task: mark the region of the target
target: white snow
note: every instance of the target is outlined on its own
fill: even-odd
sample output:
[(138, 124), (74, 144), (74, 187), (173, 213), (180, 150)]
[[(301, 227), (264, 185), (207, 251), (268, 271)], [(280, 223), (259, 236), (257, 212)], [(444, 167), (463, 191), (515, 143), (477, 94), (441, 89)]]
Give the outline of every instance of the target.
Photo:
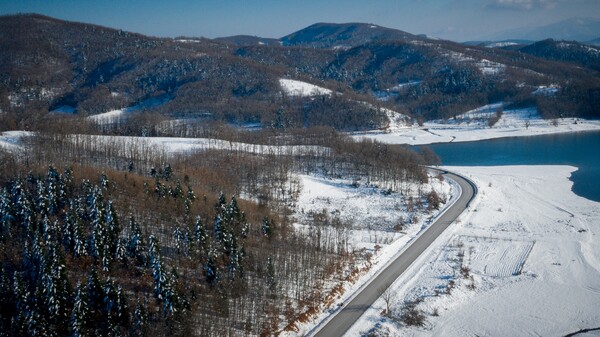
[[(378, 273), (402, 251), (407, 244), (426, 229), (442, 210), (433, 212), (419, 211), (414, 214), (406, 210), (406, 197), (396, 193), (385, 195), (382, 189), (372, 186), (361, 185), (352, 187), (352, 181), (340, 179), (330, 179), (314, 176), (301, 175), (299, 178), (301, 182), (302, 190), (295, 209), (294, 217), (297, 221), (296, 228), (301, 231), (307, 230), (303, 223), (310, 212), (320, 212), (326, 209), (328, 214), (340, 217), (342, 221), (350, 223), (348, 231), (349, 238), (348, 243), (349, 247), (356, 250), (364, 248), (373, 255), (370, 268), (354, 283), (344, 283), (344, 294), (336, 300), (335, 304), (347, 302), (356, 291), (365, 285), (368, 280)], [(433, 187), (446, 201), (444, 207), (457, 197), (459, 189), (450, 181), (442, 181), (432, 178), (430, 185), (424, 188), (425, 193)], [(328, 313), (337, 308), (322, 308), (323, 312), (311, 321), (299, 326), (299, 332), (283, 332), (283, 336), (304, 335), (328, 317)], [(392, 228), (399, 223), (406, 223), (402, 231), (396, 231)], [(413, 216), (418, 220), (411, 225), (405, 222)], [(335, 284), (325, 284), (323, 288), (328, 289)], [(416, 185), (411, 193), (416, 196)]]
[(97, 123), (102, 125), (114, 123), (118, 121), (122, 116), (123, 114), (135, 111), (133, 108), (124, 108), (122, 109), (118, 109), (94, 115), (88, 116), (88, 120), (89, 119)]
[(170, 99), (162, 97), (164, 98), (151, 98), (144, 101), (134, 106), (117, 109), (102, 113), (89, 116), (87, 118), (97, 123), (102, 125), (115, 123), (119, 121), (124, 115), (139, 111), (145, 108), (154, 107), (161, 105), (167, 102)]
[(471, 272), (481, 275), (496, 277), (506, 277), (519, 275), (526, 260), (534, 245), (534, 241), (524, 241), (494, 238), (490, 237), (464, 236), (459, 236), (455, 239), (467, 249), (465, 253)]
[(391, 109), (383, 107), (378, 107), (368, 102), (360, 101), (359, 103), (363, 104), (368, 107), (372, 109), (380, 109), (380, 111), (385, 113), (389, 121), (388, 125), (385, 132), (390, 132), (394, 131), (398, 129), (404, 129), (410, 126), (412, 122), (410, 116), (403, 114)]
[(32, 135), (32, 132), (22, 131), (6, 131), (4, 132), (0, 132), (0, 148), (7, 151), (12, 152), (18, 152), (24, 150), (25, 148), (22, 143), (22, 138)]
[(484, 59), (483, 59), (476, 63), (476, 64), (478, 68), (479, 68), (483, 75), (495, 75), (505, 70), (506, 66), (503, 64), (491, 61)]
[(93, 148), (97, 147), (100, 149), (106, 145), (114, 146), (118, 155), (128, 155), (130, 150), (138, 148), (142, 146), (158, 154), (173, 155), (184, 154), (193, 151), (203, 151), (211, 149), (238, 151), (260, 154), (290, 155), (293, 154), (312, 154), (327, 155), (331, 149), (326, 147), (302, 145), (292, 145), (284, 146), (251, 144), (208, 138), (190, 138), (168, 137), (144, 137), (122, 136), (84, 135), (70, 135), (73, 142), (81, 143)]
[(538, 86), (536, 90), (531, 93), (534, 95), (539, 95), (552, 96), (556, 94), (559, 91), (560, 87), (555, 84), (554, 84), (546, 86), (542, 85), (543, 86)]
[(385, 143), (396, 144), (421, 145), (425, 144), (455, 142), (472, 141), (508, 137), (527, 136), (594, 130), (600, 130), (600, 120), (586, 120), (575, 118), (564, 118), (553, 120), (543, 120), (535, 108), (504, 110), (501, 119), (492, 127), (488, 127), (488, 118), (494, 115), (497, 109), (503, 105), (499, 102), (478, 108), (459, 115), (455, 119), (426, 122), (421, 128), (417, 126), (398, 128), (389, 132), (376, 130), (367, 132), (358, 132), (351, 134), (356, 138), (368, 138), (377, 140)]
[(197, 43), (201, 42), (200, 40), (192, 39), (177, 39), (174, 41), (178, 42), (187, 43)]
[[(427, 323), (422, 327), (408, 327), (403, 324), (381, 316), (385, 304), (381, 298), (355, 325), (346, 336), (357, 336), (369, 332), (386, 331), (392, 336), (522, 336), (526, 335), (561, 336), (583, 329), (599, 327), (600, 317), (600, 242), (596, 239), (600, 229), (600, 204), (575, 195), (571, 190), (572, 183), (567, 179), (576, 168), (568, 166), (505, 166), (501, 167), (452, 167), (448, 169), (464, 174), (475, 181), (479, 189), (479, 194), (469, 210), (439, 238), (393, 286), (394, 297), (393, 312), (400, 312), (406, 301), (423, 300), (416, 307), (425, 313)], [(461, 275), (461, 266), (470, 269), (468, 277)], [(455, 286), (450, 293), (445, 293), (451, 280)]]
[(411, 81), (397, 84), (397, 85), (386, 90), (388, 91), (399, 91), (407, 87), (408, 87), (420, 84), (422, 82), (419, 80), (413, 80), (415, 81)]
[(282, 89), (287, 95), (294, 96), (308, 97), (322, 95), (331, 95), (332, 91), (328, 89), (321, 87), (305, 82), (296, 80), (288, 79), (280, 79), (279, 82)]
[(509, 41), (502, 41), (500, 42), (496, 42), (490, 43), (485, 45), (485, 47), (490, 48), (498, 48), (510, 46), (518, 45), (518, 43)]

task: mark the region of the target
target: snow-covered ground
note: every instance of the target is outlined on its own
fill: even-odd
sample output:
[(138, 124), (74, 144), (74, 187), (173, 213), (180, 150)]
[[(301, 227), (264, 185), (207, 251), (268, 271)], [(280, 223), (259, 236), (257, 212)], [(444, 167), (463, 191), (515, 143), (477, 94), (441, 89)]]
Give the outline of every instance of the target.
[(323, 95), (331, 95), (332, 91), (328, 89), (305, 82), (296, 80), (288, 79), (280, 79), (279, 82), (282, 89), (287, 95), (294, 96), (298, 96), (305, 97)]
[[(114, 123), (118, 122), (123, 116), (142, 110), (146, 108), (155, 107), (161, 105), (165, 103), (170, 99), (163, 97), (161, 98), (151, 98), (136, 105), (119, 109), (117, 109), (102, 113), (88, 116), (89, 119), (97, 123), (102, 125)], [(114, 95), (120, 95), (117, 93), (110, 93)]]
[(421, 327), (411, 327), (391, 318), (384, 318), (382, 314), (385, 304), (382, 298), (359, 320), (347, 335), (357, 336), (369, 333), (394, 336), (522, 336), (526, 335), (547, 336), (563, 336), (583, 329), (600, 328), (600, 242), (597, 237), (600, 232), (600, 204), (575, 195), (571, 190), (572, 183), (568, 178), (576, 168), (568, 166), (504, 166), (500, 167), (455, 167), (447, 168), (472, 178), (479, 187), (479, 194), (469, 210), (439, 238), (393, 286), (392, 313), (398, 318), (409, 301), (421, 301), (415, 306), (425, 314), (425, 324)]
[(110, 145), (115, 147), (119, 155), (127, 155), (133, 149), (143, 146), (159, 153), (164, 153), (167, 155), (172, 155), (183, 154), (194, 151), (202, 151), (212, 149), (238, 151), (259, 154), (273, 154), (277, 155), (290, 154), (304, 154), (308, 153), (323, 154), (329, 153), (330, 149), (326, 147), (305, 145), (291, 145), (287, 146), (265, 145), (243, 143), (209, 138), (190, 138), (168, 137), (145, 137), (123, 136), (78, 135), (71, 135), (72, 141), (78, 143), (85, 144), (91, 147), (97, 146), (101, 148), (106, 145)]
[[(329, 215), (338, 217), (344, 222), (349, 224), (348, 233), (348, 245), (350, 250), (366, 249), (372, 255), (370, 268), (353, 283), (344, 283), (344, 293), (329, 307), (323, 307), (320, 315), (314, 317), (308, 322), (298, 326), (298, 331), (282, 334), (290, 336), (304, 335), (327, 318), (329, 313), (337, 308), (336, 304), (347, 302), (351, 296), (398, 255), (406, 245), (431, 224), (439, 210), (429, 211), (424, 210), (409, 212), (406, 207), (406, 197), (398, 193), (386, 194), (383, 189), (372, 186), (356, 185), (352, 181), (340, 179), (331, 179), (309, 175), (300, 175), (301, 191), (295, 209), (296, 228), (301, 231), (306, 229), (304, 222), (311, 212), (318, 213), (326, 210)], [(440, 181), (432, 176), (430, 184), (423, 189), (423, 193), (428, 193), (432, 188), (447, 202), (441, 207), (445, 207), (458, 196), (459, 189), (450, 181)], [(401, 230), (393, 229), (399, 223), (405, 224)], [(411, 195), (416, 196), (418, 187), (414, 186)], [(336, 284), (325, 284), (325, 290)]]
[(488, 118), (492, 117), (503, 104), (497, 103), (488, 105), (457, 115), (457, 118), (446, 121), (437, 121), (427, 122), (421, 127), (413, 125), (383, 131), (377, 131), (354, 133), (352, 137), (374, 139), (385, 143), (396, 144), (421, 145), (425, 144), (472, 141), (508, 137), (527, 136), (595, 130), (600, 130), (600, 121), (569, 118), (550, 120), (543, 120), (535, 109), (523, 109), (505, 110), (497, 123), (492, 127), (488, 127)]
[(0, 132), (0, 149), (11, 152), (18, 152), (25, 149), (22, 143), (23, 137), (30, 136), (32, 133), (25, 131), (7, 131), (5, 132)]

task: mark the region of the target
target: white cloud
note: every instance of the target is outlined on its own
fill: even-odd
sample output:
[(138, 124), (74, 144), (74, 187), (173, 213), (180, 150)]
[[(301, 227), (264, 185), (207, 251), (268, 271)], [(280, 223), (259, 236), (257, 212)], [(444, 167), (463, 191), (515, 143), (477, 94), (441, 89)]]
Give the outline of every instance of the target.
[(495, 8), (503, 9), (524, 10), (543, 9), (547, 9), (554, 8), (560, 0), (494, 0), (488, 4), (488, 7)]

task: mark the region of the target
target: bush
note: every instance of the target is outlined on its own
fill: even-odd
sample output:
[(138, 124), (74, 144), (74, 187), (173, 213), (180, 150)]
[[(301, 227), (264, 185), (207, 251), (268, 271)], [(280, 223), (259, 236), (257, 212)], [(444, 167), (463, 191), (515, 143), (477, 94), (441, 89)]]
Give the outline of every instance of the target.
[(490, 128), (494, 126), (501, 118), (503, 114), (503, 110), (501, 107), (497, 109), (495, 116), (489, 118), (488, 121), (488, 125)]
[(403, 311), (400, 317), (401, 322), (408, 326), (424, 326), (426, 317), (423, 311), (417, 308), (417, 303), (413, 302), (407, 305)]

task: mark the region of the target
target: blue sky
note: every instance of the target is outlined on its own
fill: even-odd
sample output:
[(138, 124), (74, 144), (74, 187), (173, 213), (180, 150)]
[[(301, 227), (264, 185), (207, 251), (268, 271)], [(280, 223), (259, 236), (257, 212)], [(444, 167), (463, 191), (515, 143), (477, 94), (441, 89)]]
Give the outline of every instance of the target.
[(574, 17), (600, 17), (600, 0), (333, 0), (329, 1), (319, 0), (208, 0), (194, 1), (172, 0), (166, 1), (146, 0), (0, 0), (0, 14), (29, 13), (34, 12), (68, 20), (93, 23), (154, 36), (202, 36), (211, 38), (239, 34), (256, 35), (266, 37), (281, 37), (316, 22), (366, 22), (403, 30), (412, 33), (462, 41), (475, 39), (494, 32), (521, 27), (543, 25)]

